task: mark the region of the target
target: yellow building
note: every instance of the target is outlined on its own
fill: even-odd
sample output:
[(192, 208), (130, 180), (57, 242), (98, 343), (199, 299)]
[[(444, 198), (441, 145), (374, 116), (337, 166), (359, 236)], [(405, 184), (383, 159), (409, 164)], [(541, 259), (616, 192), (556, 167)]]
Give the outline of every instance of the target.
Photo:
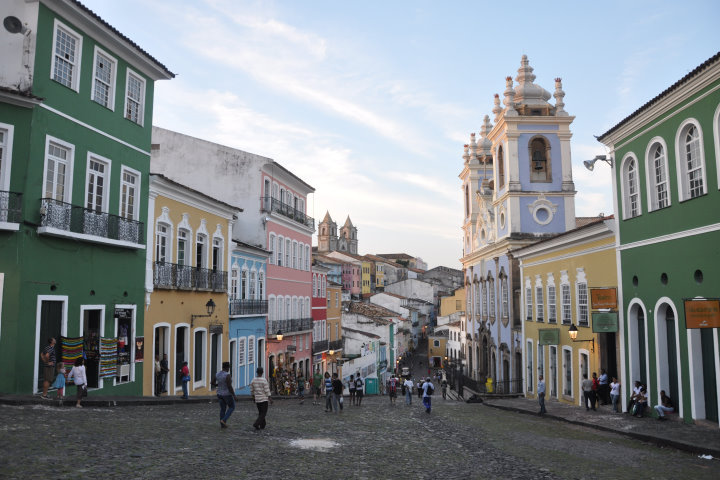
[(538, 376), (543, 374), (546, 387), (546, 400), (583, 405), (581, 384), (585, 374), (590, 379), (594, 371), (600, 376), (602, 368), (611, 376), (619, 376), (621, 371), (617, 308), (617, 277), (615, 243), (615, 222), (612, 216), (594, 220), (581, 227), (515, 251), (514, 255), (519, 260), (522, 285), (524, 360), (523, 386), (527, 397), (536, 398)]
[(362, 284), (361, 294), (363, 295), (371, 293), (372, 289), (371, 285), (372, 285), (371, 279), (373, 270), (373, 262), (367, 259), (360, 257), (362, 260)]
[(455, 290), (452, 295), (440, 297), (440, 311), (439, 316), (448, 316), (454, 313), (463, 312), (465, 303), (465, 287), (464, 286)]
[(433, 369), (438, 369), (445, 368), (445, 360), (447, 353), (447, 346), (448, 334), (447, 330), (444, 330), (433, 333), (428, 336), (428, 366)]
[[(241, 209), (224, 203), (156, 174), (150, 174), (147, 244), (146, 297), (144, 330), (145, 340), (145, 355), (143, 395), (156, 395), (166, 389), (168, 395), (183, 395), (180, 369), (187, 360), (191, 378), (188, 384), (189, 395), (210, 395), (212, 390), (211, 382), (224, 361), (228, 361), (228, 279), (233, 223)], [(156, 384), (154, 358), (167, 358), (169, 373)]]
[(331, 373), (335, 371), (341, 372), (337, 367), (337, 360), (341, 358), (343, 353), (342, 328), (342, 285), (329, 281), (327, 282), (327, 318), (326, 322), (327, 328), (327, 334), (329, 351), (324, 355), (323, 362), (323, 371), (330, 371)]

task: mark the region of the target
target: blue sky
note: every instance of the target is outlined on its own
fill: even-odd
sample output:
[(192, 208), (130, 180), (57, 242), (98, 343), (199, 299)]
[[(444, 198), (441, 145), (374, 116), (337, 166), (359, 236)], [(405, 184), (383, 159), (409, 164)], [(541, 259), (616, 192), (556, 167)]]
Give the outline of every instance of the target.
[(572, 150), (577, 216), (612, 213), (610, 171), (604, 163), (591, 174), (583, 168), (582, 161), (606, 151), (592, 136), (599, 135), (720, 50), (719, 1), (492, 2), (386, 1), (80, 0), (178, 75), (174, 80), (156, 83), (154, 125), (274, 158), (317, 189), (308, 201), (309, 215), (321, 221), (327, 209), (339, 225), (349, 214), (358, 231), (360, 253), (404, 252), (421, 257), (432, 267), (439, 265), (460, 268), (462, 211), (460, 181), (463, 147), (493, 107), (493, 94), (504, 92), (506, 75), (516, 76), (522, 54), (528, 55), (539, 85), (552, 92), (555, 77), (562, 77), (566, 111), (574, 116)]

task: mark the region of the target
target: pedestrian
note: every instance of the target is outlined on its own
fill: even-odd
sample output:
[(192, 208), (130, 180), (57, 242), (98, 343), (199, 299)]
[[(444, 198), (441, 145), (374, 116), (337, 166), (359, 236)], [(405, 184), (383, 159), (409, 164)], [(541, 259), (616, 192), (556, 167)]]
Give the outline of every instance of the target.
[(428, 377), (422, 387), (423, 396), (422, 399), (423, 404), (425, 407), (428, 414), (431, 412), (431, 396), (434, 392), (434, 387), (430, 377)]
[(56, 344), (56, 340), (53, 336), (47, 339), (47, 343), (40, 355), (43, 367), (43, 390), (41, 396), (42, 399), (50, 400), (47, 394), (51, 383), (55, 380), (56, 350), (55, 348)]
[(64, 363), (62, 362), (58, 362), (57, 375), (52, 385), (53, 388), (56, 388), (57, 399), (62, 406), (66, 381)]
[(341, 412), (343, 409), (343, 392), (344, 386), (342, 382), (338, 377), (338, 373), (333, 373), (331, 385), (332, 385), (332, 391), (333, 401), (332, 399), (333, 407), (333, 411), (338, 414), (338, 407)]
[(183, 394), (181, 398), (184, 399), (188, 399), (189, 397), (188, 384), (190, 380), (190, 372), (188, 366), (188, 362), (184, 361), (180, 370), (179, 371), (181, 378)]
[(305, 379), (301, 371), (298, 376), (296, 381), (297, 383), (297, 393), (298, 397), (300, 400), (300, 404), (304, 404)]
[(670, 413), (674, 412), (674, 406), (670, 398), (666, 394), (665, 390), (661, 390), (660, 395), (660, 403), (654, 407), (658, 414), (658, 420), (667, 420), (665, 413)]
[(595, 410), (595, 407), (591, 400), (593, 381), (588, 379), (587, 374), (583, 374), (583, 380), (581, 384), (583, 392), (586, 411), (592, 406), (592, 410)]
[(329, 412), (333, 410), (332, 405), (333, 407), (333, 395), (332, 380), (329, 372), (325, 372), (324, 377), (324, 383), (326, 399), (325, 412)]
[(76, 408), (82, 408), (81, 401), (83, 397), (87, 396), (87, 381), (85, 364), (85, 360), (83, 357), (79, 357), (75, 362), (73, 367), (68, 377), (68, 380), (73, 379), (76, 386)]
[(397, 383), (398, 383), (397, 379), (393, 376), (392, 376), (388, 379), (387, 384), (387, 388), (390, 401), (391, 405), (395, 403), (397, 391)]
[(446, 399), (448, 384), (446, 379), (443, 379), (441, 385), (442, 392), (442, 396), (444, 400)]
[(599, 386), (598, 387), (598, 391), (599, 399), (602, 405), (606, 405), (611, 401), (609, 394), (610, 388), (609, 383), (609, 377), (605, 369), (601, 368), (601, 373), (598, 379)]
[(416, 386), (417, 386), (418, 398), (422, 400), (423, 396), (423, 390), (422, 386), (424, 385), (424, 380), (421, 376), (420, 380), (415, 382)]
[(542, 415), (546, 413), (545, 402), (545, 393), (546, 389), (543, 375), (539, 375), (538, 380), (537, 390), (538, 396), (538, 400), (540, 407), (539, 415)]
[(251, 395), (254, 401), (258, 411), (258, 416), (253, 425), (255, 431), (266, 428), (266, 417), (269, 405), (273, 403), (273, 402), (269, 385), (267, 381), (263, 376), (264, 371), (262, 367), (258, 367), (256, 371), (256, 376), (250, 383), (250, 387)]
[(163, 357), (160, 363), (161, 369), (161, 393), (167, 393), (167, 378), (169, 370), (169, 365), (168, 361), (167, 354), (163, 354)]
[(318, 368), (314, 373), (312, 382), (313, 394), (313, 405), (319, 404), (319, 400), (322, 392), (323, 377)]
[(613, 408), (613, 412), (618, 413), (618, 403), (620, 396), (620, 384), (616, 377), (612, 377), (612, 382), (610, 385), (610, 395)]
[(355, 405), (356, 399), (356, 388), (355, 384), (354, 375), (350, 375), (350, 378), (348, 384), (349, 395), (350, 399), (351, 405)]
[(160, 358), (158, 354), (156, 354), (154, 360), (154, 396), (160, 396), (161, 392), (161, 373), (162, 371), (160, 363)]
[(599, 402), (599, 381), (596, 372), (592, 372), (592, 388), (591, 401), (594, 411)]
[(227, 421), (233, 412), (235, 408), (236, 397), (234, 393), (231, 376), (229, 372), (230, 368), (230, 362), (222, 362), (222, 370), (216, 374), (215, 381), (217, 388), (216, 392), (220, 407), (220, 424), (221, 428), (227, 428)]
[[(414, 384), (412, 380), (408, 377), (404, 382), (404, 386), (406, 394), (405, 395), (406, 405), (411, 405), (412, 403), (412, 391)], [(418, 390), (420, 391), (421, 389), (419, 383), (418, 386)]]
[(355, 380), (356, 398), (356, 405), (360, 407), (364, 394), (364, 383), (360, 376), (360, 374), (358, 373)]

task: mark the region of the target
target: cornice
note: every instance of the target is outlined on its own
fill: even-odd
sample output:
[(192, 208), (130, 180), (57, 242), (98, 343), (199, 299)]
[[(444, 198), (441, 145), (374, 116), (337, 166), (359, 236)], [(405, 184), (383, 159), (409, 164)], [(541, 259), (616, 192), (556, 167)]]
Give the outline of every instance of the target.
[(230, 220), (237, 217), (237, 213), (243, 210), (239, 207), (233, 207), (213, 198), (167, 179), (161, 176), (151, 174), (149, 187), (152, 194), (165, 197), (171, 200), (179, 202), (225, 219)]

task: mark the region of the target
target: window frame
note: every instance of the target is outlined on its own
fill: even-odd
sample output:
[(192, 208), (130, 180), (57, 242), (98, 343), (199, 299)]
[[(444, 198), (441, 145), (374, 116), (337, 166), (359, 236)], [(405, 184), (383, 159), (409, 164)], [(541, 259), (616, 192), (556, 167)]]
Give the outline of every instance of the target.
[[(144, 126), (144, 122), (146, 98), (147, 82), (143, 76), (129, 68), (127, 68), (126, 73), (125, 96), (123, 115), (124, 118), (142, 127)], [(130, 78), (133, 77), (141, 83), (141, 99), (137, 100), (130, 97)], [(129, 116), (128, 109), (129, 100), (135, 101), (138, 105), (138, 122)]]
[[(53, 34), (51, 48), (51, 56), (50, 79), (55, 82), (79, 93), (81, 69), (82, 63), (82, 50), (83, 36), (56, 18), (54, 20)], [(65, 34), (75, 38), (75, 48), (74, 55), (75, 59), (72, 63), (73, 68), (72, 71), (73, 74), (69, 86), (56, 78), (55, 73), (57, 59), (56, 48), (57, 50), (58, 30), (64, 30)]]
[[(109, 205), (111, 178), (111, 173), (112, 161), (105, 157), (96, 154), (88, 151), (86, 159), (85, 193), (83, 199), (83, 205), (86, 210), (90, 210), (96, 213), (109, 213)], [(92, 176), (103, 179), (103, 188), (101, 203), (101, 208), (100, 212), (97, 212), (92, 208), (88, 206), (88, 197), (90, 193), (90, 180)], [(105, 171), (101, 174), (93, 174), (90, 167), (92, 161), (105, 166)], [(95, 182), (95, 191), (97, 188), (97, 182)], [(92, 194), (96, 196), (96, 191)]]
[(541, 323), (545, 321), (544, 308), (544, 288), (542, 284), (542, 278), (538, 275), (535, 280), (535, 315), (536, 321)]
[[(75, 146), (69, 143), (46, 134), (46, 142), (44, 154), (44, 161), (42, 189), (41, 198), (48, 198), (70, 204), (72, 204), (72, 192), (74, 165)], [(63, 161), (66, 166), (65, 180), (63, 187), (63, 200), (58, 200), (53, 193), (49, 198), (46, 194), (46, 189), (48, 173), (48, 165), (49, 149), (51, 144), (68, 151), (67, 158)]]
[[(623, 219), (626, 220), (640, 216), (642, 213), (641, 194), (639, 180), (639, 163), (635, 154), (631, 152), (625, 155), (621, 164), (621, 186), (623, 214)], [(637, 202), (636, 211), (633, 208), (633, 197), (635, 197)], [(633, 176), (630, 176), (630, 166), (634, 165)]]
[[(693, 118), (688, 118), (680, 124), (676, 133), (675, 146), (676, 171), (678, 186), (678, 197), (680, 202), (682, 202), (708, 194), (707, 173), (705, 159), (703, 131), (698, 121)], [(690, 127), (696, 127), (698, 134), (698, 143), (699, 167), (702, 183), (702, 192), (695, 196), (691, 196), (691, 185), (687, 179), (688, 175), (687, 159), (684, 152), (686, 144), (683, 139)]]
[(0, 130), (5, 131), (5, 138), (4, 143), (0, 144), (1, 153), (0, 154), (0, 191), (10, 191), (10, 185), (12, 166), (13, 140), (14, 136), (14, 125), (4, 123), (0, 122)]
[[(141, 187), (142, 177), (141, 172), (125, 165), (121, 165), (120, 176), (119, 207), (118, 212), (119, 216), (128, 220), (137, 220), (140, 218), (141, 198), (140, 194), (141, 192)], [(123, 197), (125, 192), (125, 186), (129, 184), (125, 180), (125, 175), (127, 174), (135, 177), (137, 183), (134, 187), (135, 191), (134, 196), (135, 201), (134, 206), (134, 211), (132, 216), (127, 216), (127, 210), (124, 217), (123, 210), (127, 204)]]
[(572, 325), (572, 294), (569, 282), (561, 282), (560, 286), (561, 288), (561, 321), (563, 325)]
[[(96, 45), (94, 48), (93, 62), (92, 85), (90, 95), (90, 100), (112, 111), (115, 111), (115, 103), (116, 81), (118, 63), (116, 58), (103, 49)], [(108, 86), (108, 106), (98, 101), (96, 97), (98, 81), (105, 83), (104, 79), (99, 79), (98, 76), (97, 62), (98, 56), (103, 56), (111, 63), (112, 67), (110, 82)]]
[[(557, 325), (557, 289), (552, 274), (548, 274), (547, 285), (547, 294), (548, 316), (548, 324), (552, 323)], [(552, 289), (552, 296), (551, 293), (551, 287)], [(552, 297), (552, 302), (550, 301)]]
[[(662, 137), (655, 137), (647, 144), (645, 159), (646, 192), (648, 211), (654, 211), (671, 206), (671, 193), (669, 175), (669, 166), (667, 145)], [(660, 147), (664, 152), (662, 160), (665, 178), (664, 182), (665, 186), (666, 200), (665, 198), (666, 205), (661, 206), (660, 203), (658, 188), (663, 182), (658, 183), (655, 161), (655, 154)]]

